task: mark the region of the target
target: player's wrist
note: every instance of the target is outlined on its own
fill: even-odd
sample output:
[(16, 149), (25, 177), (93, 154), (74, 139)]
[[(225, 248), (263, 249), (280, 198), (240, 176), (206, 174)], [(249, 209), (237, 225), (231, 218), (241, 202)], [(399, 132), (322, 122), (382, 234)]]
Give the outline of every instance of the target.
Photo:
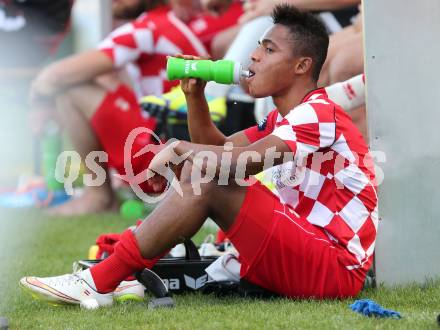
[(182, 90), (185, 96), (187, 97), (191, 97), (196, 99), (199, 98), (205, 98), (204, 90), (204, 86), (203, 88), (182, 88)]
[(196, 91), (198, 92), (193, 92), (185, 93), (185, 96), (188, 108), (188, 112), (192, 111), (193, 110), (199, 110), (204, 108), (208, 108), (208, 106), (204, 91)]
[(33, 108), (37, 110), (42, 110), (46, 111), (50, 110), (54, 108), (54, 101), (53, 97), (54, 96), (37, 93), (32, 93), (30, 97), (30, 103), (32, 107)]
[(56, 94), (56, 89), (52, 88), (42, 81), (36, 80), (32, 85), (30, 95), (30, 102), (35, 106), (46, 106), (53, 103), (54, 98)]

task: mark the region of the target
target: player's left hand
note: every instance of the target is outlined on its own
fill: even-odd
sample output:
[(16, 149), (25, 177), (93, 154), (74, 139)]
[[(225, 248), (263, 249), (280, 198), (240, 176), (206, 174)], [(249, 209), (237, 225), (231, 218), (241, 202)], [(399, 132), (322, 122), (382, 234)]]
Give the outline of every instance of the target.
[(165, 147), (152, 159), (147, 170), (147, 179), (149, 184), (155, 192), (163, 191), (167, 184), (169, 178), (170, 170), (173, 172), (176, 178), (180, 178), (180, 173), (185, 159), (178, 155), (175, 150), (176, 146), (181, 142), (176, 140)]
[[(196, 96), (203, 96), (204, 98), (204, 91), (207, 82), (200, 79), (190, 78), (186, 78), (181, 80), (181, 88), (183, 92), (187, 97)], [(189, 55), (177, 54), (173, 57), (180, 58), (187, 60), (208, 60), (212, 58), (208, 57), (198, 56)]]

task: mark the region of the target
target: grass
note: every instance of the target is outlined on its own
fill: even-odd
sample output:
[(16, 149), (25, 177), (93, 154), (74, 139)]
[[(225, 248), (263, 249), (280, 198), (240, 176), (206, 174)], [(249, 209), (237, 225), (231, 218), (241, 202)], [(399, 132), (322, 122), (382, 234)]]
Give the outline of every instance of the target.
[[(25, 275), (36, 275), (41, 276), (63, 274), (71, 271), (72, 262), (86, 257), (88, 248), (101, 232), (119, 232), (131, 224), (124, 221), (117, 215), (111, 215), (65, 218), (49, 218), (38, 212), (2, 211), (0, 221), (0, 240), (1, 244), (0, 257), (0, 315), (8, 317), (12, 329), (111, 329), (122, 328), (133, 329), (156, 328), (174, 329), (191, 328), (208, 328), (212, 329), (231, 328), (358, 329), (415, 329), (438, 328), (434, 320), (440, 311), (440, 282), (430, 282), (423, 286), (411, 285), (406, 287), (370, 289), (363, 292), (359, 298), (368, 298), (373, 299), (387, 308), (399, 311), (404, 317), (400, 320), (367, 318), (351, 311), (348, 306), (354, 300), (340, 301), (293, 301), (284, 299), (254, 300), (235, 298), (219, 298), (197, 294), (175, 296), (177, 307), (171, 310), (147, 310), (147, 303), (129, 303), (94, 311), (85, 311), (76, 306), (53, 307), (34, 300), (17, 286), (19, 278)], [(206, 232), (199, 233), (196, 239), (199, 243)]]

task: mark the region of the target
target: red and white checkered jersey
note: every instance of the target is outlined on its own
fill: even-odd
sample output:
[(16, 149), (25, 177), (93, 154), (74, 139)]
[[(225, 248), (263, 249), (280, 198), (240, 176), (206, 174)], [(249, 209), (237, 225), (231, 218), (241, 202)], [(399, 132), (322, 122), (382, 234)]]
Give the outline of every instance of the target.
[(211, 16), (198, 16), (186, 24), (179, 19), (168, 6), (162, 6), (142, 15), (134, 21), (121, 26), (115, 30), (97, 47), (111, 58), (116, 69), (125, 68), (131, 76), (135, 90), (139, 97), (145, 95), (159, 95), (170, 90), (170, 88), (178, 84), (178, 81), (166, 81), (166, 57), (172, 55), (179, 54), (205, 56), (209, 53), (204, 44), (208, 44), (217, 32), (235, 24), (241, 11), (234, 6), (228, 13), (218, 19)]
[(362, 135), (345, 112), (329, 99), (324, 89), (317, 89), (306, 96), (300, 104), (283, 117), (275, 110), (268, 115), (267, 120), (258, 126), (247, 129), (245, 132), (250, 141), (254, 142), (270, 134), (280, 137), (289, 147), (292, 152), (292, 158), (284, 158), (283, 164), (272, 168), (272, 181), (276, 188), (275, 194), (279, 196), (281, 202), (289, 207), (299, 216), (305, 218), (311, 223), (322, 229), (335, 246), (350, 252), (344, 263), (348, 269), (368, 268), (372, 260), (378, 223), (377, 197), (375, 183), (374, 164)]
[(228, 9), (228, 10), (219, 16), (214, 16), (209, 14), (205, 14), (192, 18), (190, 22), (187, 23), (191, 30), (202, 42), (208, 51), (211, 52), (211, 43), (216, 34), (221, 31), (231, 27), (237, 24), (239, 18), (243, 13), (242, 5), (239, 1), (235, 1)]

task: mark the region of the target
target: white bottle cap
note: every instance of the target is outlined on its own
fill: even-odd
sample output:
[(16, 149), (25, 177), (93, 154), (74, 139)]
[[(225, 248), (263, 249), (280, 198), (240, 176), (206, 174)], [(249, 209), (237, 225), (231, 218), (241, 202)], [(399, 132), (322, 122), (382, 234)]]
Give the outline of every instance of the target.
[(237, 62), (236, 62), (234, 66), (234, 72), (233, 83), (235, 84), (239, 84), (241, 79), (249, 77), (250, 75), (249, 71), (245, 70), (243, 70), (243, 67), (241, 63)]

